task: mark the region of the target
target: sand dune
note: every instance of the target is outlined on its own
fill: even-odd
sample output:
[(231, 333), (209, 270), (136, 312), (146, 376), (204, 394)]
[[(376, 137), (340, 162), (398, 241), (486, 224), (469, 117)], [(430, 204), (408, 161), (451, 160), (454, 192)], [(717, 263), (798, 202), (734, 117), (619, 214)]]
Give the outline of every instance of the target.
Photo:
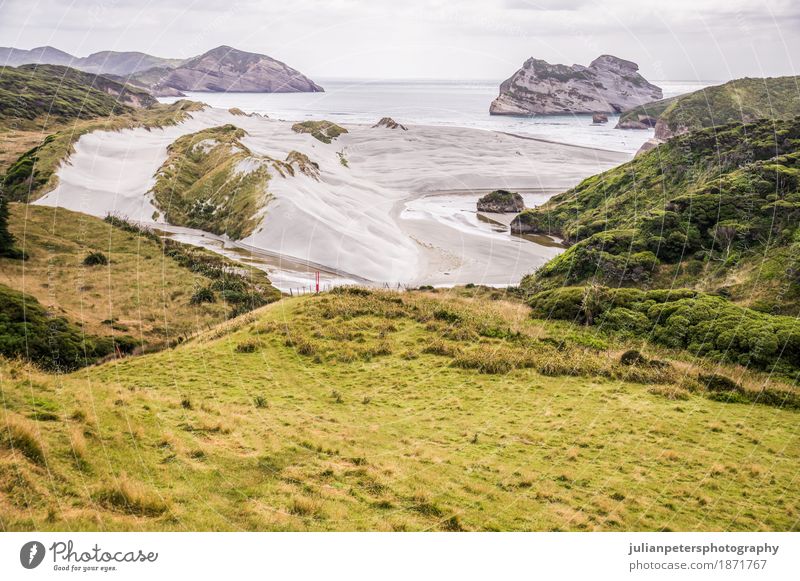
[[(36, 202), (45, 205), (58, 205), (101, 217), (112, 211), (146, 223), (159, 223), (148, 192), (153, 184), (153, 176), (167, 156), (166, 147), (180, 135), (231, 122), (249, 132), (242, 142), (256, 153), (284, 159), (289, 151), (298, 150), (320, 165), (320, 180), (304, 175), (272, 178), (267, 186), (274, 199), (265, 207), (261, 224), (240, 246), (326, 266), (330, 271), (380, 283), (445, 284), (472, 282), (498, 285), (511, 284), (559, 252), (494, 230), (471, 213), (478, 192), (496, 188), (529, 189), (552, 193), (571, 187), (583, 178), (626, 161), (626, 154), (550, 143), (493, 132), (459, 128), (412, 126), (405, 132), (359, 125), (347, 126), (349, 132), (326, 145), (307, 134), (292, 133), (290, 122), (230, 115), (226, 110), (206, 109), (178, 126), (148, 131), (143, 129), (94, 133), (81, 137), (68, 163), (59, 168), (59, 187)], [(425, 195), (440, 190), (458, 190), (467, 193), (450, 200), (453, 215), (447, 218), (447, 208), (434, 210), (437, 200)], [(347, 159), (347, 167), (340, 162), (340, 154)]]

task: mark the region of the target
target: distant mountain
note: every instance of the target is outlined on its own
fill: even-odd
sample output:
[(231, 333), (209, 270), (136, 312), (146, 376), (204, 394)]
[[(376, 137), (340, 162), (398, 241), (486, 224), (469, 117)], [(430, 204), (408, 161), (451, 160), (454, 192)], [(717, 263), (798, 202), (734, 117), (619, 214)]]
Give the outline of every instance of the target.
[(182, 59), (169, 59), (157, 57), (139, 52), (127, 52), (105, 51), (92, 54), (86, 57), (78, 57), (49, 46), (26, 50), (0, 46), (0, 66), (10, 66), (14, 67), (26, 64), (48, 64), (68, 66), (77, 69), (98, 74), (105, 73), (120, 75), (127, 75), (158, 66), (176, 66), (182, 63)]
[(531, 58), (510, 78), (501, 84), (499, 96), (491, 104), (490, 113), (494, 115), (525, 115), (616, 113), (662, 98), (662, 90), (645, 79), (638, 72), (638, 64), (609, 55), (602, 55), (593, 61), (588, 67), (580, 65), (552, 65), (542, 60)]
[[(133, 76), (132, 80), (150, 88), (155, 95), (173, 94), (177, 91), (224, 92), (257, 92), (278, 93), (301, 92), (323, 92), (321, 87), (296, 70), (283, 63), (265, 55), (241, 51), (228, 46), (220, 46), (201, 55), (187, 60), (175, 68), (145, 71)], [(159, 77), (154, 79), (154, 72), (161, 73)]]
[(84, 71), (108, 76), (119, 82), (126, 82), (147, 90), (158, 96), (180, 96), (183, 91), (216, 92), (265, 92), (269, 93), (302, 92), (322, 92), (322, 88), (295, 69), (266, 55), (241, 51), (228, 46), (220, 46), (199, 56), (187, 59), (162, 58), (139, 52), (101, 51), (85, 57), (78, 57), (52, 47), (47, 46), (26, 50), (0, 46), (0, 67), (15, 67), (26, 64), (47, 64), (67, 66)]
[(620, 118), (616, 128), (640, 128), (655, 127), (655, 139), (660, 142), (694, 130), (720, 126), (731, 123), (750, 123), (759, 119), (789, 119), (800, 114), (800, 75), (770, 78), (742, 78), (716, 86), (709, 87), (687, 94), (639, 106), (626, 112)]
[(25, 64), (50, 64), (67, 66), (77, 58), (70, 54), (49, 46), (45, 46), (26, 50), (7, 47), (0, 47), (0, 66), (9, 66), (14, 67)]

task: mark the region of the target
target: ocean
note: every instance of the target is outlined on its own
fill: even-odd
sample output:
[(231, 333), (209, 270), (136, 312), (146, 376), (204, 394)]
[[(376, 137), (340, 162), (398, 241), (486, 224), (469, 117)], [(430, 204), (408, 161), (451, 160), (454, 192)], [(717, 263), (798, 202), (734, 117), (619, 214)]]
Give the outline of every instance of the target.
[[(388, 116), (400, 123), (412, 125), (444, 125), (506, 132), (577, 145), (634, 153), (652, 134), (651, 130), (614, 130), (618, 116), (610, 114), (608, 124), (593, 125), (589, 115), (562, 115), (525, 118), (488, 115), (489, 105), (498, 93), (500, 80), (475, 80), (465, 81), (443, 80), (317, 79), (325, 89), (325, 93), (299, 93), (277, 94), (255, 93), (188, 93), (187, 97), (221, 108), (237, 107), (247, 112), (264, 114), (272, 118), (296, 121), (325, 119), (339, 123), (376, 123), (381, 117)], [(665, 97), (691, 92), (716, 83), (712, 81), (652, 81), (663, 89)], [(177, 98), (162, 98), (161, 102), (172, 102)]]

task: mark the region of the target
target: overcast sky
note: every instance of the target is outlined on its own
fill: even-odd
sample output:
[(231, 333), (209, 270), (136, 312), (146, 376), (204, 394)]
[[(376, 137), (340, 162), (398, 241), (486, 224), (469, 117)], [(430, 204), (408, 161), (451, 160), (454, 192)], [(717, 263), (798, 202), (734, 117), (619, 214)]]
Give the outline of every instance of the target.
[(336, 77), (501, 79), (509, 76), (530, 56), (554, 62), (587, 64), (598, 55), (607, 53), (638, 62), (643, 74), (650, 79), (725, 80), (738, 77), (798, 74), (800, 47), (800, 0), (404, 0), (0, 0), (0, 45), (30, 48), (48, 44), (79, 56), (102, 50), (137, 50), (160, 56), (185, 57), (196, 55), (221, 44), (270, 55), (314, 78)]

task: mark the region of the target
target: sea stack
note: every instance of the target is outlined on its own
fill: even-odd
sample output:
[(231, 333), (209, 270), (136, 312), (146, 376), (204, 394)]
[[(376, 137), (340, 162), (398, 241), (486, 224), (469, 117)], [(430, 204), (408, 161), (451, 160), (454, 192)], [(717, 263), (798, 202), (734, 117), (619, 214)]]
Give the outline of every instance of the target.
[(601, 55), (588, 66), (551, 64), (539, 59), (529, 58), (520, 70), (501, 84), (499, 96), (491, 103), (490, 110), (491, 115), (534, 116), (532, 115), (618, 113), (662, 98), (662, 90), (649, 82), (639, 74), (637, 64), (611, 55)]

